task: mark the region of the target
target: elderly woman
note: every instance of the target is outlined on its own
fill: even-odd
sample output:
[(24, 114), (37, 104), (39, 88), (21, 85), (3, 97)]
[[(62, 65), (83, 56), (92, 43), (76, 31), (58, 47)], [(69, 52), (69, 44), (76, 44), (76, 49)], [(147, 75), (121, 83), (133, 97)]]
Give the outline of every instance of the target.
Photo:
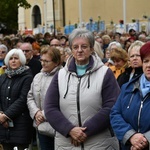
[[(41, 59), (40, 59), (42, 66), (42, 71), (35, 76), (31, 85), (30, 92), (29, 90), (28, 97), (28, 102), (27, 100), (28, 107), (30, 111), (30, 114), (35, 123), (33, 125), (36, 129), (41, 123), (46, 122), (46, 121), (44, 113), (43, 106), (47, 89), (55, 73), (61, 68), (60, 63), (61, 65), (61, 56), (59, 50), (55, 48), (53, 48), (49, 46), (44, 46), (41, 51)], [(50, 137), (47, 135), (41, 134), (40, 131), (37, 131), (40, 144), (41, 150), (54, 150), (54, 137)]]
[(19, 150), (23, 150), (28, 147), (29, 143), (31, 142), (32, 124), (32, 120), (30, 117), (27, 105), (27, 94), (30, 88), (30, 84), (31, 84), (33, 78), (31, 72), (29, 68), (25, 66), (26, 60), (26, 58), (22, 50), (18, 49), (11, 49), (7, 54), (4, 60), (5, 64), (7, 67), (4, 74), (0, 76), (0, 143), (2, 144), (3, 148), (7, 150), (12, 150), (14, 146), (15, 147), (17, 146)]
[(118, 142), (112, 131), (110, 126), (109, 115), (111, 109), (115, 102), (120, 90), (111, 70), (101, 62), (101, 60), (98, 55), (94, 51), (94, 36), (90, 31), (82, 29), (76, 29), (69, 35), (69, 41), (70, 47), (72, 51), (72, 56), (69, 57), (64, 68), (60, 69), (60, 70), (54, 77), (47, 91), (44, 108), (46, 117), (47, 119), (56, 131), (55, 142), (55, 149), (59, 150), (63, 149), (68, 150), (74, 149), (83, 150), (88, 150), (93, 149), (95, 150), (118, 149)]
[(119, 48), (113, 48), (115, 49), (111, 50), (110, 55), (111, 60), (113, 61), (113, 65), (111, 66), (110, 67), (110, 68), (113, 72), (115, 76), (116, 80), (120, 74), (123, 73), (128, 66), (128, 56), (127, 52), (123, 49)]
[(135, 42), (130, 45), (132, 46), (130, 46), (128, 51), (129, 61), (130, 66), (129, 67), (125, 69), (125, 71), (118, 76), (117, 80), (119, 84), (120, 87), (125, 83), (137, 76), (143, 73), (142, 67), (142, 63), (140, 55), (140, 49), (144, 44), (143, 42), (139, 41), (135, 41)]
[(133, 79), (129, 82), (123, 85), (121, 91), (120, 95), (116, 103), (112, 109), (110, 117), (111, 119), (111, 124), (116, 135), (122, 145), (122, 149), (125, 150), (149, 150), (150, 148), (150, 118), (149, 120), (150, 112), (150, 60), (150, 42), (147, 43), (141, 47), (140, 52), (141, 57), (143, 66), (143, 74)]

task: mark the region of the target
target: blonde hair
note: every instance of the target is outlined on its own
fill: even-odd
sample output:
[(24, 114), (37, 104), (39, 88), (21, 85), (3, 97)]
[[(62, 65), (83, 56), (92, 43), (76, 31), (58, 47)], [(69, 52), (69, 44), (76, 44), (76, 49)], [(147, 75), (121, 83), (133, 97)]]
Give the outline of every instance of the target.
[(110, 56), (111, 60), (114, 60), (112, 61), (119, 59), (123, 60), (124, 62), (128, 62), (129, 58), (127, 53), (124, 49), (120, 48), (116, 48), (112, 49), (112, 51), (110, 52)]

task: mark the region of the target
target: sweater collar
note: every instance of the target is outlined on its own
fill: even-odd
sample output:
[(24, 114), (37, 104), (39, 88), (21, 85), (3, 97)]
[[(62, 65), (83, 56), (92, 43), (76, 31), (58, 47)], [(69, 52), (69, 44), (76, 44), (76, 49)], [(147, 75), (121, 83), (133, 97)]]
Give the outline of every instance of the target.
[[(69, 65), (68, 70), (71, 72), (76, 72), (76, 68), (75, 59), (73, 56)], [(85, 70), (90, 70), (92, 67), (94, 63), (94, 61), (91, 55), (89, 59), (89, 64), (87, 65), (87, 69)]]

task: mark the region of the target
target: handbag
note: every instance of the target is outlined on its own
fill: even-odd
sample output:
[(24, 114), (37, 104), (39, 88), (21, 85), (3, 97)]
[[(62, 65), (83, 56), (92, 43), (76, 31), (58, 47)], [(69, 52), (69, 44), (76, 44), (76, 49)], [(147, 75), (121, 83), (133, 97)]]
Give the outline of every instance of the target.
[(49, 122), (45, 121), (47, 122), (44, 122), (40, 124), (39, 124), (37, 128), (39, 133), (47, 136), (54, 137), (55, 135), (55, 131), (52, 127)]

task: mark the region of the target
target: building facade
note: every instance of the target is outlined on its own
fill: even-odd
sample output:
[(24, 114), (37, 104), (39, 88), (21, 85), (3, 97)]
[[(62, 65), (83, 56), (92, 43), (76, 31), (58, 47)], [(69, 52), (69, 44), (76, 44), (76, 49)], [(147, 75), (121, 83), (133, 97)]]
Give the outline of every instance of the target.
[(40, 30), (44, 30), (42, 32), (50, 31), (51, 29), (52, 31), (55, 26), (55, 29), (61, 29), (66, 25), (71, 24), (88, 23), (91, 17), (94, 21), (102, 20), (105, 21), (105, 24), (108, 25), (112, 23), (114, 24), (118, 24), (120, 20), (124, 20), (126, 22), (124, 23), (129, 23), (133, 21), (134, 20), (140, 20), (138, 21), (143, 22), (147, 21), (150, 16), (150, 8), (149, 10), (150, 1), (148, 0), (93, 0), (40, 0), (28, 0), (28, 1), (31, 5), (30, 9), (19, 8), (18, 19), (18, 24), (19, 30), (30, 29), (34, 29), (38, 30), (37, 33)]

